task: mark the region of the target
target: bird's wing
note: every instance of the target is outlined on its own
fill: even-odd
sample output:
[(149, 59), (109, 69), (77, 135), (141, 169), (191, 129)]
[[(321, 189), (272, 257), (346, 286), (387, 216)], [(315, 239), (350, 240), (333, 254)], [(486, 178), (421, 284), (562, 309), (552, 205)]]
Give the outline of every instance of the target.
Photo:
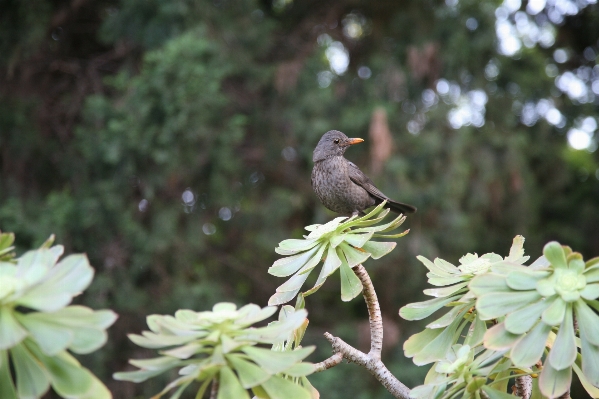
[(395, 201), (391, 199), (381, 192), (367, 176), (353, 163), (348, 160), (349, 167), (348, 169), (350, 180), (363, 188), (374, 198), (377, 204), (381, 203), (383, 200), (387, 200), (387, 207), (398, 213), (411, 213), (416, 212), (417, 208), (411, 205)]
[(363, 173), (355, 164), (350, 161), (348, 161), (349, 166), (348, 170), (350, 179), (356, 184), (360, 186), (366, 190), (369, 194), (382, 200), (390, 199), (378, 189), (370, 179), (370, 178)]

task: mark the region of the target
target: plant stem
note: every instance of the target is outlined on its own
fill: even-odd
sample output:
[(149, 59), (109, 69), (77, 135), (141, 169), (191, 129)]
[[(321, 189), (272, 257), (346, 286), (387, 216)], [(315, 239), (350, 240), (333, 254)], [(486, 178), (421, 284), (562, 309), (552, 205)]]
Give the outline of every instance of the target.
[(217, 397), (218, 392), (219, 388), (219, 382), (217, 378), (214, 378), (212, 382), (211, 390), (210, 395), (210, 399), (216, 399)]
[(516, 377), (515, 384), (516, 390), (515, 395), (523, 399), (530, 399), (532, 392), (532, 377), (529, 375), (521, 375)]
[(343, 359), (360, 365), (365, 368), (396, 398), (405, 399), (409, 399), (409, 389), (394, 376), (387, 368), (381, 360), (381, 355), (383, 335), (383, 326), (379, 303), (371, 280), (365, 268), (361, 265), (356, 265), (352, 269), (363, 284), (363, 296), (368, 308), (371, 334), (371, 347), (370, 352), (366, 354), (356, 349), (339, 338), (335, 337), (327, 332), (323, 335), (331, 342), (333, 348), (334, 354), (326, 360), (315, 365), (317, 372), (326, 370), (339, 364)]

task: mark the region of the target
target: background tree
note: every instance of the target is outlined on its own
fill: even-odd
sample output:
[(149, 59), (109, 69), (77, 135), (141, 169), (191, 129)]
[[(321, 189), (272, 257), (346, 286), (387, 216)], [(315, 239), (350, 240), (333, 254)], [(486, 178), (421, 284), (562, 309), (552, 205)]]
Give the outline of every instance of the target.
[[(386, 334), (385, 362), (409, 387), (421, 384), (423, 371), (409, 366), (398, 344), (411, 334), (397, 316), (397, 307), (420, 299), (425, 280), (416, 254), (453, 260), (470, 251), (500, 253), (515, 234), (525, 235), (533, 259), (538, 256), (544, 243), (554, 239), (576, 248), (588, 258), (599, 255), (599, 179), (596, 136), (599, 88), (599, 7), (591, 1), (388, 1), (200, 1), (182, 0), (58, 1), (29, 3), (5, 0), (0, 18), (0, 229), (17, 233), (21, 249), (39, 246), (53, 231), (68, 253), (86, 251), (98, 274), (80, 302), (94, 308), (112, 308), (120, 315), (106, 348), (84, 360), (84, 365), (101, 377), (116, 397), (148, 396), (164, 384), (134, 386), (109, 379), (112, 372), (124, 369), (127, 358), (136, 357), (123, 332), (143, 330), (145, 314), (169, 314), (180, 307), (203, 311), (220, 300), (265, 304), (278, 283), (263, 274), (276, 257), (272, 250), (283, 237), (301, 236), (303, 226), (330, 218), (310, 189), (311, 152), (321, 134), (332, 128), (367, 141), (349, 155), (389, 196), (418, 206), (419, 211), (405, 223), (412, 230), (395, 251), (370, 270), (391, 332)], [(318, 342), (325, 328), (359, 346), (367, 335), (361, 305), (337, 305), (338, 287), (324, 285), (320, 296), (309, 300), (311, 327), (304, 342)], [(384, 392), (357, 368), (346, 367), (315, 375), (314, 384), (325, 397), (370, 397)], [(406, 283), (401, 291), (396, 290), (398, 280)]]

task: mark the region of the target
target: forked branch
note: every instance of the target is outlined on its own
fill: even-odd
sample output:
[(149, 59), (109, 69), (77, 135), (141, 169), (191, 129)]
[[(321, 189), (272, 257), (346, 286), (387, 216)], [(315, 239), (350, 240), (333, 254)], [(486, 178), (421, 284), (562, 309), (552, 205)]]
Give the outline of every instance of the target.
[(338, 365), (344, 359), (362, 366), (368, 370), (395, 398), (408, 399), (410, 390), (393, 375), (387, 368), (381, 360), (381, 354), (383, 338), (383, 326), (379, 303), (371, 280), (363, 265), (358, 265), (352, 268), (356, 275), (360, 280), (363, 286), (363, 296), (368, 308), (371, 338), (371, 347), (369, 353), (366, 354), (356, 349), (339, 338), (335, 337), (327, 332), (323, 335), (331, 342), (334, 354), (324, 361), (316, 364), (316, 371), (319, 372)]

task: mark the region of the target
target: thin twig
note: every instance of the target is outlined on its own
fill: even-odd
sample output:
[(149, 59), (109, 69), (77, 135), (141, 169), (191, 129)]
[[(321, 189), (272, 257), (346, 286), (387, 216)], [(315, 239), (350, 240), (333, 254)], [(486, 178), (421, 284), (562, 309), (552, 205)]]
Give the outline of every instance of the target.
[(315, 372), (320, 372), (326, 370), (335, 366), (342, 362), (343, 358), (343, 354), (337, 352), (332, 355), (332, 356), (325, 360), (321, 362), (315, 364)]
[(353, 270), (363, 285), (363, 296), (368, 308), (371, 334), (371, 348), (368, 354), (363, 353), (345, 342), (342, 339), (335, 337), (328, 332), (324, 334), (327, 340), (331, 342), (334, 354), (326, 360), (315, 365), (317, 373), (340, 364), (343, 359), (357, 364), (367, 369), (395, 398), (408, 399), (410, 390), (393, 375), (387, 368), (381, 360), (381, 354), (383, 338), (383, 326), (379, 303), (371, 280), (365, 268), (361, 265), (353, 266)]

